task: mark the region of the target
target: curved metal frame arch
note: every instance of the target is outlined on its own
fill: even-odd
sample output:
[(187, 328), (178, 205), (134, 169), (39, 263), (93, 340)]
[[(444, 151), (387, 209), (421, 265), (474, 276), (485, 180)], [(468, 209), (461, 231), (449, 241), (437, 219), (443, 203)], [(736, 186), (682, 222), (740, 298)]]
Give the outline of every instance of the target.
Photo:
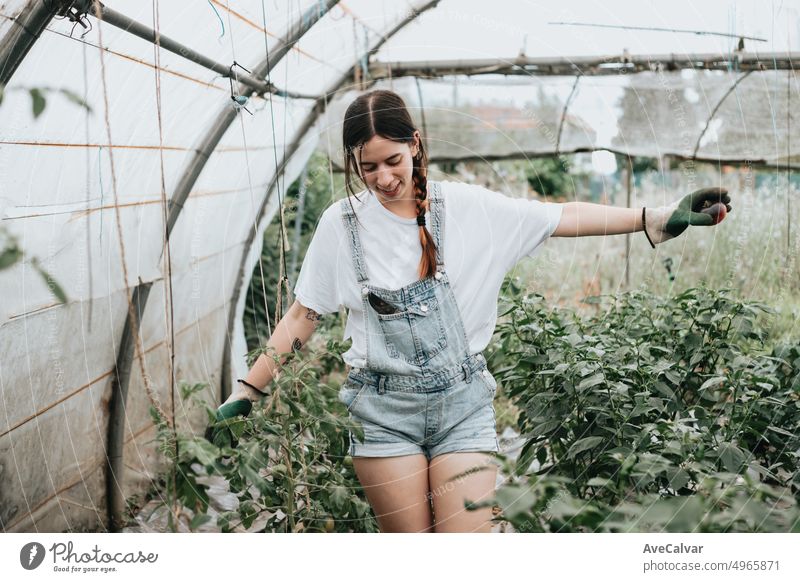
[[(132, 335), (133, 326), (128, 315), (117, 358), (116, 374), (112, 384), (111, 413), (109, 422), (107, 492), (110, 531), (118, 531), (121, 526), (124, 507), (124, 497), (121, 486), (121, 478), (124, 472), (123, 455), (127, 394), (134, 354)], [(191, 190), (216, 147), (238, 114), (232, 107), (225, 107), (204, 138), (183, 173), (169, 201), (166, 235), (168, 241)], [(271, 70), (317, 21), (340, 0), (327, 0), (323, 6), (315, 5), (302, 14), (288, 30), (295, 32), (273, 52), (268, 62), (266, 58), (256, 66), (253, 73), (254, 77), (265, 77)], [(139, 321), (145, 308), (151, 282), (138, 284), (133, 295)], [(242, 85), (239, 89), (241, 95), (251, 96), (256, 91), (251, 87)]]
[(0, 41), (0, 86), (6, 85), (39, 37), (56, 14), (57, 8), (54, 4), (48, 7), (48, 4), (40, 0), (29, 0), (28, 4), (21, 10), (19, 16), (15, 19), (11, 29)]

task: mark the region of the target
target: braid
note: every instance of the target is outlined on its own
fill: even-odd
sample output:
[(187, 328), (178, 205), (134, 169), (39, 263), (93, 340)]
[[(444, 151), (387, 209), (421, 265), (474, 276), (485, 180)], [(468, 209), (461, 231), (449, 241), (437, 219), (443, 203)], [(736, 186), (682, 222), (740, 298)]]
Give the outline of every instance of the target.
[(424, 144), (403, 100), (399, 95), (391, 91), (378, 90), (360, 95), (347, 107), (342, 130), (342, 144), (345, 157), (344, 170), (345, 184), (348, 195), (356, 197), (355, 184), (355, 176), (367, 185), (360, 169), (360, 160), (356, 160), (355, 151), (363, 146), (376, 136), (407, 144), (416, 154), (413, 158), (412, 180), (419, 228), (419, 239), (423, 250), (419, 266), (419, 277), (423, 279), (434, 275), (436, 271), (436, 247), (433, 237), (426, 227), (425, 216), (430, 207), (428, 196), (427, 171), (427, 159)]
[[(425, 226), (425, 215), (430, 206), (427, 194), (427, 173), (424, 164), (419, 164), (415, 158), (412, 173), (412, 179), (416, 203), (417, 215), (417, 221), (420, 231), (420, 241), (422, 248), (422, 254), (419, 269), (419, 276), (422, 279), (432, 276), (435, 272), (436, 262), (436, 248), (435, 243), (429, 231)], [(424, 155), (421, 150), (418, 158), (422, 159)]]

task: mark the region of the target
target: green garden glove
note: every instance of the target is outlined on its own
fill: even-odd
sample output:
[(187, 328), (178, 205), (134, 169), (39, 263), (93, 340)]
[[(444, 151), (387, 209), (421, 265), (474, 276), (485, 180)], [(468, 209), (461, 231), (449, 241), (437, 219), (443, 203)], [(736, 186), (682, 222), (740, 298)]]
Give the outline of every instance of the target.
[(726, 189), (714, 187), (697, 190), (668, 206), (653, 208), (644, 208), (643, 213), (645, 228), (645, 233), (652, 247), (678, 236), (689, 226), (711, 226), (720, 222), (731, 209), (729, 196)]
[(247, 417), (252, 410), (253, 404), (249, 399), (242, 399), (225, 403), (218, 408), (215, 415), (215, 421), (206, 428), (205, 434), (205, 438), (215, 445), (220, 447), (227, 445), (233, 447), (237, 446), (238, 440), (234, 434), (228, 426), (220, 425), (223, 421), (240, 416)]

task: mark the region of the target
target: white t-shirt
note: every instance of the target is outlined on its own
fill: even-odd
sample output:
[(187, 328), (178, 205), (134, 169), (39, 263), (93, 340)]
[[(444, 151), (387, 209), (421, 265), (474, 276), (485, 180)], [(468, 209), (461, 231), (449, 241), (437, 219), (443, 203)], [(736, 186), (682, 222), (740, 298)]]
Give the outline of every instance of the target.
[[(522, 257), (533, 255), (538, 247), (548, 239), (560, 221), (562, 204), (512, 198), (479, 186), (446, 181), (440, 183), (444, 201), (444, 264), (465, 328), (471, 355), (486, 349), (496, 325), (498, 297), (504, 277)], [(337, 312), (342, 305), (350, 310), (343, 338), (352, 337), (352, 346), (343, 356), (345, 363), (355, 367), (366, 367), (366, 351), (362, 299), (340, 204), (349, 204), (345, 197), (325, 210), (313, 235), (294, 289), (297, 301), (320, 314)], [(368, 191), (362, 191), (357, 198), (350, 197), (359, 222), (359, 232), (369, 284), (388, 289), (397, 289), (418, 280), (418, 268), (422, 252), (416, 219), (400, 217), (386, 208)], [(426, 214), (426, 228), (432, 229), (430, 214)]]

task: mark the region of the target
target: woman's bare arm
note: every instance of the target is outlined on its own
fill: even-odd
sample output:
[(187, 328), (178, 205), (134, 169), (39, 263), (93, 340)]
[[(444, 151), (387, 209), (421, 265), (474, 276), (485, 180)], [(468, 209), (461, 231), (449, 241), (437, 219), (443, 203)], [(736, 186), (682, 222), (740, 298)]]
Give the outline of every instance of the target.
[(641, 208), (625, 208), (577, 201), (573, 202), (563, 203), (562, 215), (558, 226), (551, 236), (558, 237), (570, 237), (611, 235), (637, 232), (643, 230)]
[[(287, 354), (295, 350), (300, 350), (307, 342), (315, 330), (320, 320), (320, 315), (313, 310), (295, 301), (287, 312), (277, 325), (267, 343), (267, 347), (275, 354)], [(271, 357), (266, 354), (261, 354), (256, 361), (244, 380), (262, 391), (275, 376), (279, 368)], [(264, 393), (248, 387), (238, 382), (227, 402), (248, 398), (253, 401), (258, 400)], [(280, 365), (286, 360), (286, 355), (280, 357)]]

